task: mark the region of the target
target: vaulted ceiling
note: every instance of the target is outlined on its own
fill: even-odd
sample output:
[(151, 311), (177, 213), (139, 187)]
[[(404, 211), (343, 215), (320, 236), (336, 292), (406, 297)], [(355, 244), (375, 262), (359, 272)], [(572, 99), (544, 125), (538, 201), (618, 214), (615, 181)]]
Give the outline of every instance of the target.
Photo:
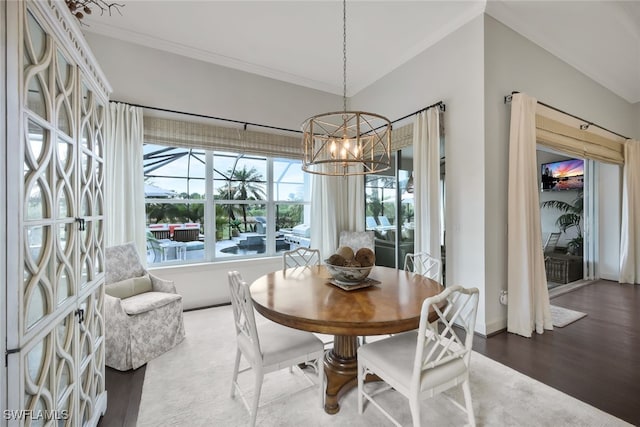
[[(349, 0), (347, 4), (347, 77), (348, 95), (353, 95), (412, 58), (485, 11), (489, 14), (574, 67), (613, 92), (632, 103), (640, 102), (640, 1), (408, 1), (393, 0), (379, 1)], [(342, 2), (333, 0), (315, 1), (146, 1), (125, 1), (120, 14), (94, 14), (85, 19), (84, 31), (91, 32), (328, 92), (342, 94)]]

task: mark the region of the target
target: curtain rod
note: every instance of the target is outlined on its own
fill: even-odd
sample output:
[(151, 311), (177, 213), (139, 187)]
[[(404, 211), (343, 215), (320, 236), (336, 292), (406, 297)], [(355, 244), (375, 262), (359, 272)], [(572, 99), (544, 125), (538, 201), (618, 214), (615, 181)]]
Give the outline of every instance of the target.
[[(580, 127), (581, 130), (587, 130), (589, 126), (594, 126), (606, 131), (610, 133), (625, 139), (631, 139), (628, 137), (620, 134), (590, 121), (547, 104), (537, 100), (537, 103), (553, 110), (567, 115), (581, 121), (585, 122), (587, 124), (581, 124)], [(510, 103), (514, 94), (521, 93), (518, 91), (511, 91), (513, 92), (509, 95), (504, 96), (504, 104)]]
[[(439, 101), (431, 105), (399, 118), (392, 121), (389, 123), (393, 124), (422, 112), (434, 107), (438, 106), (441, 112), (447, 111), (446, 110), (446, 106), (443, 101)], [(369, 131), (369, 133), (377, 130), (385, 126), (383, 125)]]
[(289, 132), (302, 133), (302, 130), (297, 130), (261, 124), (218, 117), (195, 113), (179, 111), (175, 110), (167, 109), (157, 107), (153, 107), (125, 102), (113, 100), (112, 102), (116, 102), (126, 104), (135, 107), (178, 114), (180, 114), (197, 117), (217, 120), (235, 123), (244, 125), (245, 131), (249, 125), (259, 127)]
[[(110, 102), (126, 104), (135, 107), (171, 113), (211, 119), (230, 122), (244, 125), (244, 129), (246, 130), (247, 126), (254, 126), (277, 130), (299, 133), (304, 133), (300, 130), (296, 130), (266, 125), (243, 121), (212, 116), (201, 114), (168, 109), (148, 106), (115, 100), (111, 100)], [(446, 107), (443, 101), (439, 101), (431, 105), (399, 118), (391, 122), (392, 124), (400, 121), (434, 107), (439, 106), (441, 111), (446, 111)]]
[(446, 111), (446, 106), (443, 101), (439, 101), (429, 106), (423, 108), (412, 113), (406, 115), (391, 122), (392, 124), (400, 121), (417, 114), (427, 110), (434, 107), (439, 106), (441, 111)]

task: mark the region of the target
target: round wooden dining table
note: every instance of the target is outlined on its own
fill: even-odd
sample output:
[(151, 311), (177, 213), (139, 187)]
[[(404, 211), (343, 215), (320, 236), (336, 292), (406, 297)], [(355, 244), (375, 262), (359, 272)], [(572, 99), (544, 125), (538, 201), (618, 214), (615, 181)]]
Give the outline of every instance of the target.
[(344, 290), (330, 283), (331, 276), (324, 266), (292, 268), (269, 273), (255, 280), (250, 288), (255, 309), (266, 318), (286, 326), (301, 330), (334, 335), (333, 349), (325, 353), (324, 368), (326, 377), (325, 410), (329, 415), (339, 412), (339, 400), (344, 393), (357, 385), (357, 359), (358, 337), (397, 333), (418, 328), (423, 300), (441, 292), (445, 288), (439, 283), (421, 275), (381, 266), (374, 266), (368, 278), (379, 282), (369, 287), (351, 290)]

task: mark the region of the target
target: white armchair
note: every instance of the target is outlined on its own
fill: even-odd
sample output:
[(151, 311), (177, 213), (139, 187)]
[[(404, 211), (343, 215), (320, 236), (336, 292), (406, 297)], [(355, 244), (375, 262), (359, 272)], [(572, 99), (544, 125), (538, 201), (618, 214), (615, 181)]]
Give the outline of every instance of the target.
[(105, 309), (106, 365), (115, 369), (123, 371), (137, 368), (172, 348), (183, 340), (185, 335), (183, 319), (182, 296), (177, 293), (173, 282), (161, 279), (147, 272), (141, 263), (135, 245), (131, 243), (107, 248), (105, 254), (106, 277), (105, 282)]
[(375, 236), (374, 231), (365, 231), (361, 232), (347, 231), (341, 231), (339, 238), (339, 246), (348, 246), (352, 248), (355, 252), (359, 249), (365, 247), (371, 249), (373, 252), (375, 249)]

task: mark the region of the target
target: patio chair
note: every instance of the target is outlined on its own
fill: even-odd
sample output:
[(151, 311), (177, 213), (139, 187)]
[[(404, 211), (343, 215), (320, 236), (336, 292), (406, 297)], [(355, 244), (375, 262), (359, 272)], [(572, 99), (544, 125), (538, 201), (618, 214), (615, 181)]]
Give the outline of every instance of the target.
[(386, 227), (391, 227), (393, 226), (390, 222), (388, 218), (386, 216), (382, 215), (383, 216), (378, 216), (378, 220), (381, 226)]
[(559, 232), (552, 232), (547, 239), (544, 246), (543, 251), (545, 256), (552, 254), (555, 250), (561, 235), (561, 233)]
[(200, 232), (199, 228), (191, 227), (193, 228), (177, 229), (174, 230), (174, 241), (181, 242), (185, 242), (198, 241)]
[(155, 239), (159, 240), (164, 239), (170, 239), (170, 231), (167, 227), (167, 229), (150, 229), (150, 231), (153, 235)]
[[(393, 390), (408, 398), (414, 427), (421, 426), (420, 401), (434, 396), (461, 384), (465, 406), (445, 394), (443, 395), (466, 413), (469, 425), (475, 426), (475, 421), (469, 383), (469, 366), (477, 311), (479, 292), (476, 288), (466, 289), (459, 286), (454, 286), (433, 297), (425, 299), (422, 305), (419, 330), (400, 334), (361, 346), (357, 351), (358, 357), (358, 412), (363, 415), (364, 399), (368, 400), (396, 425), (401, 425), (373, 398), (380, 393)], [(387, 385), (372, 392), (365, 389), (364, 381), (367, 374), (377, 375)], [(429, 316), (437, 315), (437, 321), (429, 323)]]
[(155, 238), (152, 232), (147, 231), (146, 236), (147, 262), (149, 264), (161, 262), (164, 257), (163, 250), (160, 243), (165, 240), (159, 240)]
[(378, 226), (378, 225), (374, 217), (371, 216), (367, 216), (365, 220), (366, 220), (366, 226), (367, 230), (375, 230)]

